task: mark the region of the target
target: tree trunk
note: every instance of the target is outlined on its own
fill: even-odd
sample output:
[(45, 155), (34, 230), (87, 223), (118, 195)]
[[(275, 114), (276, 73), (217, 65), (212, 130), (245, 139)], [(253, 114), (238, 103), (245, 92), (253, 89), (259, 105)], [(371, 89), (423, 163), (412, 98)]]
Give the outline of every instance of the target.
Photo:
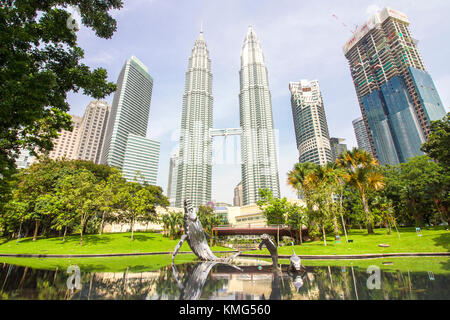
[(63, 242), (65, 242), (66, 238), (67, 226), (65, 226), (65, 228), (63, 236)]
[(81, 223), (81, 227), (80, 230), (81, 228), (80, 239), (80, 246), (82, 246), (83, 238), (83, 237), (84, 223), (85, 223), (82, 219)]
[(135, 240), (133, 238), (134, 232), (133, 228), (134, 230), (134, 219), (132, 219), (130, 224), (131, 232), (131, 241)]
[(370, 215), (370, 211), (368, 207), (367, 201), (365, 196), (362, 192), (361, 196), (365, 213), (366, 215), (367, 228), (368, 234), (374, 234), (373, 227), (373, 223), (372, 219)]
[(102, 217), (100, 229), (100, 235), (102, 235), (104, 226), (104, 218), (105, 214), (106, 213), (102, 212)]
[(35, 228), (33, 237), (32, 241), (36, 241), (37, 236), (40, 223), (40, 222), (38, 219), (35, 223)]
[(339, 236), (339, 230), (336, 216), (334, 214), (333, 218), (333, 222), (334, 228), (335, 237), (338, 236)]
[(327, 246), (326, 240), (326, 236), (324, 226), (324, 224), (322, 224), (322, 228), (323, 234), (324, 245)]

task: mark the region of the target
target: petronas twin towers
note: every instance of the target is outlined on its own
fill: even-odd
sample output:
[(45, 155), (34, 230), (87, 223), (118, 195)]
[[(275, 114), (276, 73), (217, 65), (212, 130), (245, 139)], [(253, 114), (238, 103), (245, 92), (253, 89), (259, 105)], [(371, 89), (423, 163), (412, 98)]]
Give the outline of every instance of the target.
[[(241, 135), (241, 145), (243, 201), (243, 205), (254, 204), (258, 199), (258, 190), (264, 188), (270, 189), (275, 197), (279, 197), (280, 192), (273, 120), (271, 100), (271, 95), (269, 90), (267, 69), (264, 62), (264, 57), (256, 34), (250, 25), (243, 46), (241, 56), (239, 107), (240, 113), (240, 130), (233, 130)], [(186, 73), (185, 88), (183, 100), (179, 156), (178, 161), (175, 206), (182, 207), (184, 199), (191, 199), (195, 206), (204, 205), (211, 200), (212, 166), (212, 133), (213, 107), (211, 61), (202, 30), (194, 45)]]

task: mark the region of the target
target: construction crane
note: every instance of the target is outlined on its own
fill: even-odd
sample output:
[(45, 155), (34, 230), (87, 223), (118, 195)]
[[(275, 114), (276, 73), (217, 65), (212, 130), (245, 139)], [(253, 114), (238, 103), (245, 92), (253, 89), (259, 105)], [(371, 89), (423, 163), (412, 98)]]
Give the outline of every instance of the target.
[(355, 34), (356, 31), (358, 27), (358, 25), (356, 25), (354, 30), (353, 30), (349, 27), (343, 22), (341, 21), (337, 15), (333, 14), (332, 16), (338, 21), (347, 29), (353, 34)]

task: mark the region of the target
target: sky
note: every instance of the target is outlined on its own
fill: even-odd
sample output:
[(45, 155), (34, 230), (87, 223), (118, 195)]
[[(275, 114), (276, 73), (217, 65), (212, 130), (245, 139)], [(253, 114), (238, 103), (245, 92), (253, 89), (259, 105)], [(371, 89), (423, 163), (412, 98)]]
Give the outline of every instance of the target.
[[(404, 13), (408, 16), (413, 37), (419, 40), (418, 46), (426, 67), (433, 79), (447, 111), (450, 104), (450, 70), (448, 62), (450, 52), (448, 12), (450, 12), (450, 0), (398, 0), (394, 1), (376, 0), (332, 0), (310, 1), (288, 0), (188, 0), (125, 0), (123, 9), (111, 12), (117, 23), (117, 30), (111, 39), (99, 39), (92, 30), (83, 27), (77, 32), (79, 45), (86, 51), (82, 62), (93, 68), (101, 67), (107, 69), (109, 81), (115, 82), (126, 60), (135, 54), (147, 67), (154, 80), (148, 127), (147, 137), (160, 142), (161, 146), (157, 184), (167, 192), (169, 159), (178, 146), (181, 121), (182, 99), (189, 56), (202, 25), (210, 56), (213, 79), (213, 128), (239, 128), (239, 84), (240, 54), (248, 26), (252, 25), (259, 39), (263, 51), (268, 72), (278, 156), (281, 197), (295, 198), (295, 193), (286, 182), (286, 175), (298, 160), (288, 85), (291, 81), (318, 80), (322, 94), (330, 136), (344, 138), (349, 149), (357, 146), (352, 123), (361, 113), (347, 61), (341, 48), (351, 37), (356, 26), (364, 24), (374, 12), (387, 6)], [(238, 156), (227, 156), (226, 161), (220, 161), (220, 148), (224, 143), (223, 137), (215, 137), (214, 142), (214, 155), (219, 155), (213, 166), (212, 200), (233, 204), (233, 189), (242, 180)], [(70, 114), (82, 116), (91, 98), (80, 93), (69, 93)], [(226, 143), (239, 151), (239, 138), (228, 137)], [(103, 99), (112, 104), (113, 94)]]

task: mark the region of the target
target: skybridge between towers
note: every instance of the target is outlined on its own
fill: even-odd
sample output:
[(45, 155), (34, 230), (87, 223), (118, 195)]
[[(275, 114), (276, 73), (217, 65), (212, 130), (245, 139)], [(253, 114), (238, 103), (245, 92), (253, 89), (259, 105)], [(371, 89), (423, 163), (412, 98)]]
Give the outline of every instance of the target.
[(210, 129), (210, 135), (211, 137), (222, 136), (226, 137), (230, 135), (241, 135), (242, 133), (242, 128), (227, 128), (223, 129)]

